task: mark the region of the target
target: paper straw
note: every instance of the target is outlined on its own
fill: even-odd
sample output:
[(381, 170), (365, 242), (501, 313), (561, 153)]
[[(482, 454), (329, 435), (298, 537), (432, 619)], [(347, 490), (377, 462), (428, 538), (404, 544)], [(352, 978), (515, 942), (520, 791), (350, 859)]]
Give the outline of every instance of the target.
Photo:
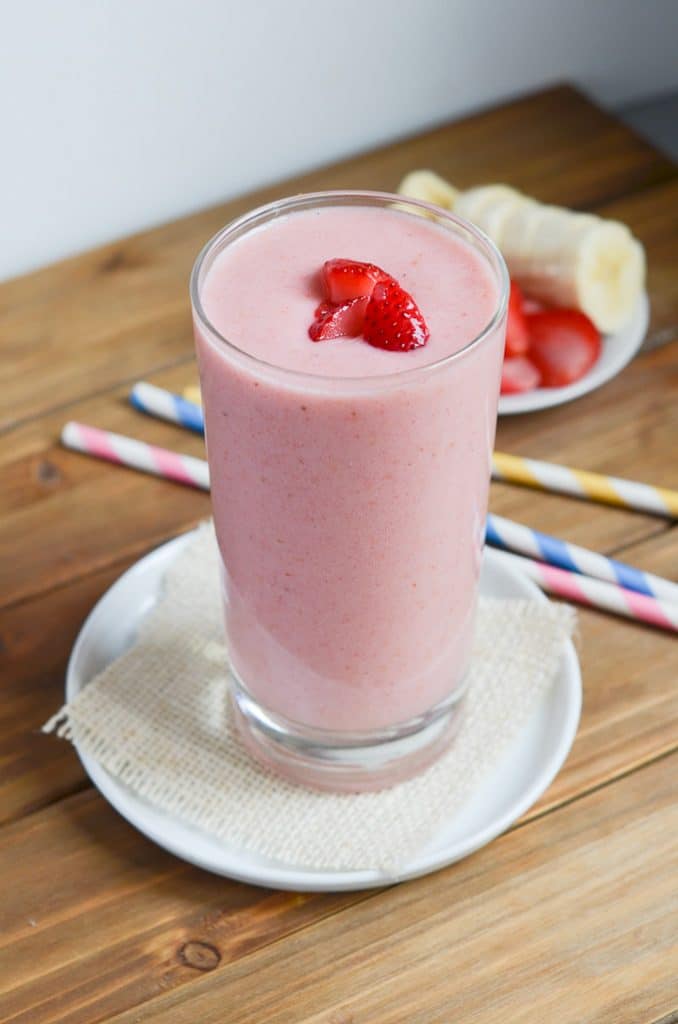
[(495, 451), (493, 458), (493, 479), (517, 483), (547, 491), (553, 491), (585, 499), (671, 518), (678, 518), (678, 492), (637, 482), (575, 469), (551, 463), (524, 458)]
[(615, 613), (628, 618), (648, 623), (672, 632), (678, 632), (678, 606), (649, 597), (602, 580), (580, 575), (512, 553), (499, 551), (499, 557), (529, 577), (544, 591), (577, 603)]
[(190, 486), (208, 491), (210, 487), (208, 466), (207, 461), (174, 452), (117, 434), (75, 422), (69, 422), (64, 427), (61, 436), (62, 443), (68, 448), (109, 461)]
[(135, 384), (129, 396), (131, 404), (140, 411), (174, 423), (201, 434), (204, 432), (204, 422), (202, 410), (198, 405), (166, 390), (145, 382)]
[(678, 584), (671, 581), (640, 570), (588, 549), (571, 544), (500, 516), (489, 514), (486, 525), (486, 540), (490, 545), (512, 551), (569, 571), (617, 584), (627, 589), (678, 605)]

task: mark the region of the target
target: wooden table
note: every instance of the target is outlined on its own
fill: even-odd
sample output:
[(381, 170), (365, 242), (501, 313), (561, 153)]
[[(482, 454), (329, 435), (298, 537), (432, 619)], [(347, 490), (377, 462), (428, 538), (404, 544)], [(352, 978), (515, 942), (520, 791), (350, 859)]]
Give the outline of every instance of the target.
[[(61, 425), (70, 417), (199, 454), (201, 441), (170, 426), (140, 418), (124, 401), (130, 384), (141, 377), (177, 390), (196, 379), (186, 286), (198, 247), (224, 222), (253, 204), (295, 191), (339, 186), (393, 189), (406, 170), (429, 165), (462, 186), (505, 180), (539, 198), (622, 218), (648, 247), (652, 323), (644, 353), (611, 384), (569, 406), (500, 422), (498, 448), (674, 487), (678, 485), (678, 307), (677, 243), (678, 173), (667, 159), (572, 89), (560, 86), (117, 243), (0, 286), (2, 365), (0, 571), (2, 702), (0, 709), (0, 1019), (13, 1022), (152, 1022), (286, 1024), (433, 1024), (556, 1021), (560, 1024), (667, 1024), (678, 1019), (678, 730), (678, 645), (674, 637), (592, 611), (580, 615), (585, 701), (580, 730), (568, 763), (544, 797), (510, 832), (467, 860), (435, 875), (385, 891), (337, 895), (303, 895), (268, 891), (209, 876), (162, 852), (128, 826), (90, 786), (70, 745), (39, 734), (40, 724), (61, 704), (66, 656), (87, 612), (112, 581), (140, 555), (206, 516), (207, 496), (66, 452), (56, 443)], [(496, 484), (492, 491), (492, 509), (667, 576), (678, 569), (678, 528), (660, 519)]]

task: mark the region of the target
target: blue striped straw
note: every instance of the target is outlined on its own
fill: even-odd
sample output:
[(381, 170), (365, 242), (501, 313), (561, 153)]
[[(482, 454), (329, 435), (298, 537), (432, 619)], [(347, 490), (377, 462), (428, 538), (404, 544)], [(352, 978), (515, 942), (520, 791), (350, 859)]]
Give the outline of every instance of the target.
[(564, 541), (496, 515), (488, 514), (486, 526), (486, 542), (492, 546), (519, 553), (557, 567), (579, 574), (618, 584), (630, 590), (678, 605), (678, 584), (642, 571), (631, 566), (582, 547)]
[(200, 434), (204, 433), (204, 420), (202, 410), (200, 406), (166, 390), (145, 382), (135, 384), (129, 396), (131, 404), (137, 409), (148, 414), (177, 424)]

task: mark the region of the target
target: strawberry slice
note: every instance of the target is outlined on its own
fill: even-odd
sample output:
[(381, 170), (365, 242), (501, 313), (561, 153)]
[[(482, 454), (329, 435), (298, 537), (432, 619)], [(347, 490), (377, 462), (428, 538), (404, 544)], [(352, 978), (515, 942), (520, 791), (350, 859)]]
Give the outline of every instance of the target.
[(515, 394), (533, 390), (540, 385), (540, 373), (534, 364), (524, 356), (516, 356), (514, 357), (506, 357), (503, 364), (500, 390), (501, 394)]
[(355, 337), (362, 334), (366, 308), (369, 301), (367, 297), (353, 299), (338, 305), (323, 301), (315, 310), (315, 319), (309, 328), (309, 335), (313, 341), (329, 340), (341, 337)]
[(322, 269), (322, 280), (325, 294), (329, 302), (333, 304), (340, 304), (357, 298), (370, 297), (377, 281), (382, 280), (388, 277), (380, 268), (372, 264), (346, 259), (333, 259), (325, 262)]
[(516, 283), (511, 280), (508, 308), (505, 352), (506, 356), (511, 357), (525, 355), (529, 347), (529, 338), (528, 329), (524, 306), (524, 299), (522, 291)]
[(407, 351), (423, 346), (429, 338), (429, 331), (421, 312), (411, 296), (393, 278), (387, 277), (375, 284), (365, 312), (363, 334), (366, 341), (375, 347), (396, 351)]
[(400, 351), (405, 351), (424, 345), (428, 339), (429, 332), (423, 317), (412, 297), (389, 275), (374, 264), (344, 259), (331, 259), (323, 264), (321, 275), (326, 298), (316, 309), (314, 322), (309, 329), (309, 336), (315, 341), (344, 337), (354, 337), (360, 334), (373, 346)]
[(585, 314), (572, 309), (551, 309), (527, 315), (527, 320), (530, 344), (529, 357), (541, 374), (541, 384), (545, 387), (559, 387), (568, 385), (578, 380), (586, 374), (599, 358), (601, 350), (601, 337), (598, 330)]

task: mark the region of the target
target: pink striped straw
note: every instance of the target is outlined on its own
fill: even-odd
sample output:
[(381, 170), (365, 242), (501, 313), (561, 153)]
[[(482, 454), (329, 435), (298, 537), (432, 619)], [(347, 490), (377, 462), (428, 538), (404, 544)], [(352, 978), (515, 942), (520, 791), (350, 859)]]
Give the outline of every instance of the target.
[(523, 572), (545, 591), (583, 605), (600, 608), (631, 619), (635, 619), (674, 632), (678, 632), (678, 605), (656, 599), (609, 582), (578, 574), (519, 555), (499, 550), (497, 555)]
[(205, 460), (177, 453), (114, 433), (71, 421), (62, 429), (61, 442), (68, 448), (186, 485), (208, 491), (210, 487), (208, 466)]

